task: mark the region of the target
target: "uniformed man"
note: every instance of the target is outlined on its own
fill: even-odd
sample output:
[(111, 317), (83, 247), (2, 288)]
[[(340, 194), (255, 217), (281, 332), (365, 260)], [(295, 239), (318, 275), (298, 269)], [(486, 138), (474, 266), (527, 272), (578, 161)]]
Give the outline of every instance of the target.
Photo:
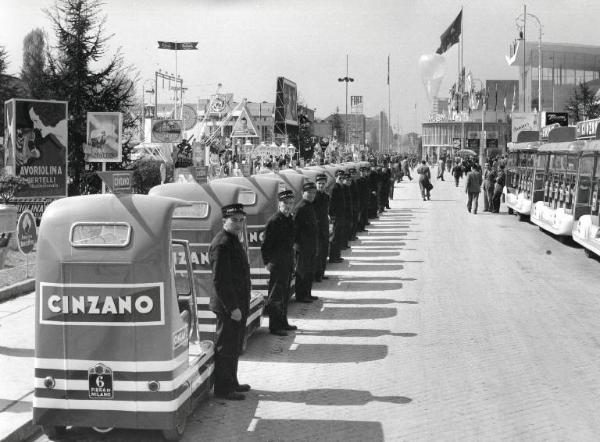
[(355, 168), (349, 168), (348, 171), (352, 204), (352, 216), (349, 236), (350, 240), (356, 240), (358, 239), (356, 235), (359, 229), (360, 198), (360, 194), (356, 180), (357, 180), (357, 172)]
[(331, 194), (329, 208), (329, 215), (333, 225), (333, 236), (330, 243), (329, 262), (334, 263), (338, 263), (343, 261), (341, 254), (341, 249), (343, 242), (345, 223), (344, 215), (345, 211), (345, 205), (344, 188), (342, 182), (344, 174), (345, 174), (343, 170), (338, 170), (336, 173), (336, 181), (332, 189)]
[(368, 210), (368, 218), (378, 218), (378, 196), (380, 183), (378, 174), (377, 173), (377, 169), (375, 165), (372, 165), (370, 169), (369, 182), (369, 190), (370, 192)]
[(325, 189), (328, 177), (324, 174), (317, 174), (316, 179), (317, 192), (313, 204), (317, 218), (317, 222), (319, 231), (318, 237), (319, 245), (318, 256), (316, 261), (315, 276), (315, 281), (320, 282), (324, 279), (329, 279), (325, 274), (326, 266), (329, 249), (329, 206), (330, 198)]
[(353, 205), (352, 195), (351, 188), (351, 181), (349, 173), (345, 173), (342, 182), (344, 186), (345, 208), (344, 216), (345, 220), (344, 239), (342, 249), (350, 249), (349, 241), (353, 240), (352, 233), (352, 222), (354, 210)]
[(294, 249), (296, 252), (296, 265), (295, 294), (297, 302), (302, 302), (309, 303), (319, 298), (311, 294), (315, 267), (315, 263), (318, 251), (318, 227), (317, 220), (313, 204), (317, 191), (315, 182), (308, 182), (303, 185), (303, 198), (295, 208), (294, 224)]
[(287, 316), (287, 309), (290, 293), (290, 284), (294, 262), (294, 220), (292, 216), (294, 201), (294, 193), (290, 190), (285, 190), (278, 193), (278, 212), (268, 220), (261, 249), (263, 261), (270, 274), (268, 289), (267, 309), (269, 317), (269, 329), (272, 334), (283, 336), (287, 336), (287, 330), (294, 330), (298, 328), (289, 324)]
[(215, 293), (210, 300), (210, 308), (217, 316), (215, 348), (215, 379), (214, 388), (215, 396), (231, 400), (242, 400), (246, 397), (240, 393), (250, 391), (250, 386), (246, 384), (239, 384), (237, 377), (238, 361), (245, 333), (245, 325), (249, 311), (251, 282), (248, 259), (240, 240), (240, 234), (242, 233), (246, 215), (241, 204), (233, 204), (222, 207), (223, 225), (223, 230), (217, 234), (211, 243), (209, 250), (209, 259), (212, 269)]
[(369, 168), (364, 166), (359, 168), (360, 176), (357, 181), (359, 191), (360, 201), (359, 227), (359, 231), (365, 231), (365, 227), (370, 224), (368, 220), (368, 216), (369, 196), (370, 194), (368, 176)]

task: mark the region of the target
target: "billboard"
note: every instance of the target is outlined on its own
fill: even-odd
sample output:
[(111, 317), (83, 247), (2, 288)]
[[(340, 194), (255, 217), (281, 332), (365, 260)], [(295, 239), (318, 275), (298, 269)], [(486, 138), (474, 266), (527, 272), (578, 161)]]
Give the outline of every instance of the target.
[(297, 84), (283, 77), (277, 77), (276, 102), (275, 123), (284, 123), (287, 125), (298, 125), (297, 100)]
[(61, 101), (36, 100), (28, 99), (13, 99), (5, 102), (5, 137), (4, 162), (9, 172), (26, 179), (30, 186), (17, 192), (16, 197), (58, 197), (67, 195), (67, 169), (68, 131), (67, 102)]
[(351, 113), (354, 114), (362, 114), (363, 112), (363, 96), (351, 96)]
[(87, 112), (87, 131), (86, 144), (84, 147), (85, 161), (90, 162), (122, 162), (122, 114), (119, 112)]
[(537, 118), (537, 113), (517, 112), (512, 112), (512, 131), (511, 142), (517, 142), (518, 134), (522, 131), (537, 131), (539, 130)]

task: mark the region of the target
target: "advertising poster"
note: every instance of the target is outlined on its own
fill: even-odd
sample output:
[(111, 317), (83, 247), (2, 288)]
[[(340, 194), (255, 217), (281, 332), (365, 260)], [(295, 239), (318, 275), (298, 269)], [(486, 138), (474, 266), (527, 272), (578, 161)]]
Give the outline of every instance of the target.
[(512, 131), (511, 142), (517, 142), (518, 134), (522, 131), (538, 131), (539, 129), (537, 122), (537, 114), (532, 112), (531, 113), (521, 112), (512, 112)]
[(25, 178), (30, 183), (28, 187), (19, 191), (16, 197), (55, 197), (67, 195), (67, 150), (68, 142), (67, 109), (67, 102), (20, 99), (13, 99), (5, 103), (5, 113), (7, 133), (5, 155), (5, 163), (15, 175)]
[(151, 143), (178, 143), (182, 141), (182, 120), (166, 119), (162, 119), (160, 120), (152, 120), (151, 137)]
[(297, 102), (297, 84), (283, 77), (278, 77), (277, 80), (275, 123), (284, 123), (288, 125), (298, 125)]
[(90, 162), (122, 162), (122, 114), (119, 112), (87, 112), (87, 130), (86, 147), (84, 145), (85, 161)]

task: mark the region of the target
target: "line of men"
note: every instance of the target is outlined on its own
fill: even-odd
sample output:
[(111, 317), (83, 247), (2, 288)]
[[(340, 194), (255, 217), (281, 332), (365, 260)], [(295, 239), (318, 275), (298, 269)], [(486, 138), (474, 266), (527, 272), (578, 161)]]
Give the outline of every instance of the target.
[[(301, 201), (294, 207), (294, 193), (290, 189), (278, 192), (278, 211), (267, 222), (261, 250), (264, 265), (270, 273), (266, 309), (269, 319), (269, 330), (273, 335), (283, 336), (298, 328), (289, 323), (287, 314), (292, 276), (295, 275), (295, 294), (297, 302), (310, 303), (319, 298), (312, 294), (312, 284), (329, 278), (325, 275), (327, 261), (334, 263), (344, 262), (340, 251), (349, 247), (349, 242), (358, 239), (355, 234), (365, 230), (370, 218), (375, 218), (389, 206), (390, 188), (395, 184), (391, 176), (381, 167), (372, 166), (370, 172), (368, 167), (361, 167), (358, 175), (356, 169), (338, 170), (335, 175), (336, 181), (329, 196), (326, 191), (327, 175), (318, 173), (315, 182), (308, 182), (303, 185)], [(244, 329), (249, 312), (250, 294), (250, 273), (247, 259), (239, 240), (246, 214), (241, 203), (222, 207), (223, 229), (211, 242), (209, 253), (216, 295), (211, 298), (210, 307), (217, 317), (215, 344), (215, 396), (231, 400), (241, 400), (246, 397), (241, 393), (251, 390), (249, 384), (240, 384), (237, 378), (237, 366), (243, 343)]]

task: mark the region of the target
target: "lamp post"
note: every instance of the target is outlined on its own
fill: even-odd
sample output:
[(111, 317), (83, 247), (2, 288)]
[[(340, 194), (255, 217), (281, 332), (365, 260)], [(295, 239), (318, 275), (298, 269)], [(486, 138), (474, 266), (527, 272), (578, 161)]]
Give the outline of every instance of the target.
[(346, 145), (348, 141), (348, 123), (347, 119), (348, 111), (348, 82), (352, 82), (355, 80), (349, 76), (348, 71), (348, 55), (346, 55), (346, 76), (342, 78), (338, 78), (338, 82), (345, 82), (345, 119), (344, 117), (345, 128), (344, 141)]
[[(524, 43), (525, 41), (526, 18), (529, 17), (533, 18), (536, 22), (538, 26), (539, 33), (538, 38), (538, 117), (538, 128), (541, 128), (542, 93), (542, 27), (541, 22), (537, 16), (533, 14), (526, 12), (526, 6), (524, 6), (524, 12), (516, 18), (516, 24), (519, 29), (522, 29), (523, 41)], [(525, 52), (523, 52), (524, 61), (525, 59)], [(525, 108), (525, 101), (524, 103), (524, 110)]]

